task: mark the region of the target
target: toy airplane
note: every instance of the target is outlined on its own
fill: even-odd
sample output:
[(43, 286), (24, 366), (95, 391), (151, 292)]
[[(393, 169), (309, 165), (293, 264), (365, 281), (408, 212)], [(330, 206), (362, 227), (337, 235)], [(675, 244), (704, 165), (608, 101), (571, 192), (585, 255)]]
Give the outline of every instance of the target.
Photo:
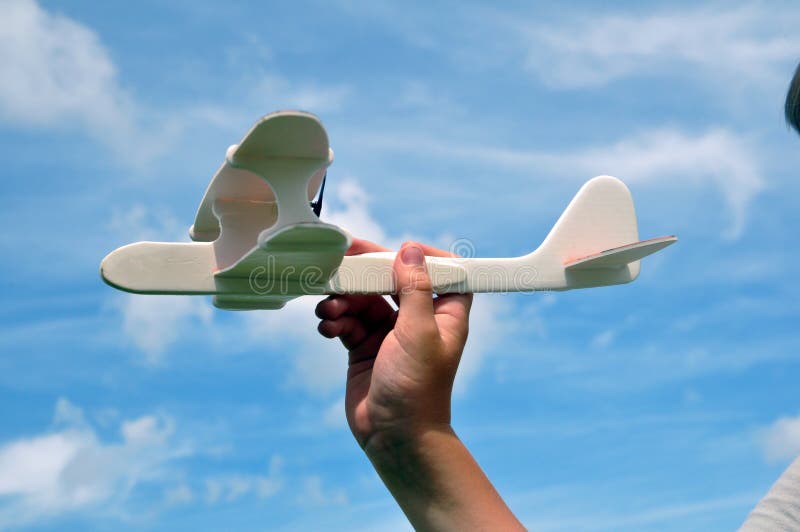
[[(211, 294), (215, 306), (229, 310), (274, 309), (303, 294), (389, 294), (395, 291), (392, 269), (395, 252), (381, 252), (345, 257), (352, 238), (342, 229), (318, 218), (326, 172), (334, 157), (324, 128), (316, 116), (298, 111), (280, 111), (263, 117), (240, 142), (227, 150), (225, 161), (214, 176), (202, 200), (189, 233), (194, 243), (137, 242), (117, 249), (104, 258), (100, 267), (102, 279), (115, 288), (139, 294)], [(601, 176), (588, 181), (572, 200), (540, 247), (528, 255), (514, 258), (454, 258), (428, 257), (426, 263), (436, 293), (542, 291), (595, 287), (632, 282), (639, 274), (641, 259), (677, 241), (674, 235), (639, 241), (633, 202), (628, 188), (615, 177)]]

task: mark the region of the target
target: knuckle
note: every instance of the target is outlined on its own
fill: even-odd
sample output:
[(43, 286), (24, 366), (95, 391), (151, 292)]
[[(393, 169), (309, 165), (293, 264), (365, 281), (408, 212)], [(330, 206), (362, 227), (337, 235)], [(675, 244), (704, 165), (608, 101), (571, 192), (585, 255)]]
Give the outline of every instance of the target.
[(404, 275), (397, 275), (397, 283), (398, 291), (402, 294), (408, 294), (415, 291), (428, 292), (432, 293), (432, 283), (427, 271), (424, 267), (420, 267), (407, 270)]

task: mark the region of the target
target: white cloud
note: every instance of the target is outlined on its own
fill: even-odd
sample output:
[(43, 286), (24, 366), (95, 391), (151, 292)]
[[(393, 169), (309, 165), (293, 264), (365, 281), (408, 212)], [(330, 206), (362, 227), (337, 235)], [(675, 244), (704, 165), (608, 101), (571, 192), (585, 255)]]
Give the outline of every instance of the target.
[(466, 109), (451, 98), (442, 86), (435, 86), (428, 82), (419, 80), (409, 80), (399, 87), (400, 91), (398, 97), (397, 105), (404, 109), (417, 110), (422, 110), (429, 114), (434, 115), (438, 120), (445, 116), (462, 116), (466, 115)]
[(725, 200), (731, 213), (731, 222), (725, 233), (726, 237), (733, 238), (740, 236), (746, 222), (749, 204), (755, 195), (763, 189), (765, 181), (761, 173), (757, 157), (747, 140), (726, 129), (713, 129), (697, 136), (670, 129), (652, 130), (652, 131), (605, 146), (589, 149), (571, 154), (576, 168), (582, 169), (584, 174), (594, 173), (607, 173), (634, 182), (667, 181), (697, 186), (708, 182), (717, 188)]
[(168, 506), (172, 506), (192, 503), (195, 498), (194, 493), (190, 487), (185, 484), (180, 484), (164, 491), (164, 501)]
[[(430, 13), (430, 8), (427, 4), (401, 3), (383, 0), (375, 0), (367, 3), (350, 0), (338, 0), (330, 4), (342, 10), (351, 18), (363, 18), (368, 20), (373, 24), (379, 22), (382, 26), (382, 30), (398, 35), (413, 46), (435, 52), (442, 46), (438, 38), (441, 33), (450, 28), (439, 23), (439, 18)], [(453, 14), (458, 14), (459, 10), (453, 10)]]
[(323, 422), (326, 426), (336, 428), (346, 428), (347, 426), (345, 411), (345, 398), (342, 396), (331, 403), (323, 410)]
[(349, 178), (337, 183), (333, 205), (326, 206), (322, 214), (324, 221), (340, 226), (356, 237), (368, 240), (393, 249), (397, 248), (401, 242), (391, 241), (385, 230), (381, 225), (372, 215), (369, 208), (371, 199), (367, 191), (354, 179)]
[(265, 499), (273, 496), (281, 489), (283, 482), (281, 476), (282, 460), (281, 456), (273, 456), (270, 461), (268, 475), (257, 475), (231, 474), (208, 477), (205, 482), (206, 493), (205, 500), (212, 505), (218, 502), (232, 502), (244, 496), (252, 495), (260, 499)]
[(613, 330), (606, 330), (594, 336), (591, 341), (591, 345), (596, 348), (604, 349), (608, 347), (614, 340), (616, 336), (616, 332)]
[(146, 364), (156, 366), (163, 363), (167, 349), (184, 335), (199, 330), (198, 326), (207, 327), (212, 323), (212, 307), (206, 298), (196, 296), (136, 295), (125, 294), (120, 301), (124, 331), (142, 353)]
[(98, 142), (108, 147), (123, 161), (141, 166), (166, 152), (186, 131), (196, 131), (198, 124), (229, 128), (230, 124), (246, 121), (255, 108), (257, 113), (279, 108), (300, 108), (320, 112), (340, 111), (353, 91), (352, 87), (344, 84), (324, 85), (290, 79), (272, 70), (264, 71), (253, 65), (253, 60), (265, 47), (256, 39), (249, 39), (242, 51), (229, 51), (230, 69), (242, 73), (242, 66), (236, 54), (249, 57), (248, 67), (259, 71), (254, 75), (240, 76), (232, 82), (229, 96), (233, 104), (221, 104), (216, 101), (195, 103), (181, 108), (149, 109), (135, 98), (132, 90), (120, 84), (117, 67), (108, 48), (93, 29), (65, 15), (44, 8), (34, 0), (12, 0), (3, 4), (3, 15), (0, 22), (0, 120), (16, 126), (55, 129), (81, 129)]
[(316, 113), (338, 111), (342, 109), (353, 89), (349, 86), (340, 84), (334, 85), (318, 86), (312, 83), (296, 83), (283, 76), (272, 73), (265, 74), (252, 84), (249, 97), (253, 103), (261, 108), (274, 109), (296, 108), (311, 111)]
[[(0, 78), (4, 79), (0, 87), (0, 119), (22, 126), (56, 128), (79, 126), (85, 129), (92, 137), (116, 151), (118, 155), (137, 160), (147, 159), (159, 151), (160, 135), (142, 135), (134, 118), (140, 112), (132, 97), (118, 82), (116, 68), (107, 50), (93, 30), (66, 16), (45, 10), (33, 0), (14, 0), (3, 4), (3, 16), (0, 20)], [(128, 153), (131, 144), (136, 146), (135, 154)]]
[(189, 448), (174, 441), (174, 424), (169, 418), (157, 415), (149, 415), (122, 422), (119, 441), (103, 442), (85, 420), (81, 410), (63, 398), (57, 402), (55, 420), (57, 429), (43, 434), (7, 442), (0, 449), (0, 527), (24, 524), (45, 520), (69, 512), (91, 508), (112, 511), (124, 503), (127, 498), (139, 485), (164, 478), (170, 462), (189, 453)]
[(620, 320), (613, 328), (608, 328), (594, 335), (589, 343), (593, 348), (603, 350), (609, 348), (616, 340), (624, 329), (627, 329), (634, 325), (637, 321), (636, 316), (633, 314), (627, 316), (624, 320)]
[[(0, 528), (37, 524), (75, 513), (86, 513), (126, 521), (134, 517), (130, 508), (136, 502), (142, 502), (137, 494), (155, 486), (163, 495), (162, 506), (155, 499), (149, 503), (149, 510), (194, 503), (199, 492), (178, 464), (195, 453), (193, 445), (176, 437), (174, 420), (164, 414), (150, 414), (120, 422), (117, 438), (104, 439), (88, 421), (79, 407), (62, 398), (56, 404), (53, 426), (46, 432), (5, 442), (0, 445)], [(274, 496), (283, 486), (282, 457), (275, 455), (270, 458), (267, 474), (227, 473), (211, 475), (199, 480), (205, 491), (205, 502), (212, 504), (234, 501), (245, 496), (265, 499)]]
[(348, 498), (345, 490), (332, 488), (328, 489), (324, 488), (322, 479), (318, 476), (311, 476), (304, 479), (297, 500), (299, 504), (306, 506), (342, 505), (348, 503)]
[[(205, 328), (212, 322), (213, 310), (207, 298), (198, 296), (185, 296), (114, 294), (115, 306), (121, 311), (123, 332), (143, 354), (145, 364), (155, 366), (162, 364), (169, 348), (184, 335), (198, 329), (197, 324)], [(126, 242), (143, 240), (164, 241), (187, 241), (186, 227), (178, 222), (170, 211), (135, 204), (127, 208), (114, 211), (107, 228), (117, 241)]]
[(786, 83), (785, 64), (796, 61), (800, 40), (794, 29), (800, 21), (800, 10), (784, 4), (780, 9), (751, 5), (718, 5), (713, 8), (703, 7), (638, 14), (614, 13), (579, 17), (567, 22), (551, 23), (510, 21), (509, 25), (517, 30), (520, 40), (527, 49), (525, 66), (550, 85), (565, 87), (600, 86), (617, 79), (633, 75), (685, 75), (688, 66), (693, 73), (713, 82), (738, 85), (768, 85), (773, 82)]
[(107, 228), (116, 239), (125, 242), (147, 240), (163, 240), (184, 241), (188, 239), (187, 225), (181, 224), (169, 210), (150, 207), (136, 203), (124, 209), (116, 208), (112, 213)]
[(501, 339), (512, 333), (517, 324), (512, 315), (513, 304), (508, 300), (508, 296), (493, 294), (476, 294), (474, 298), (470, 315), (468, 340), (461, 358), (453, 391), (455, 396), (462, 396), (466, 393), (471, 382), (476, 378), (484, 363), (486, 356), (491, 354), (499, 343)]
[(780, 418), (760, 432), (759, 438), (765, 458), (769, 461), (779, 461), (793, 459), (800, 455), (800, 416), (792, 417), (789, 416)]
[(343, 387), (346, 370), (346, 352), (339, 341), (324, 338), (316, 332), (319, 321), (315, 316), (314, 309), (320, 297), (305, 296), (291, 301), (283, 308), (277, 311), (249, 312), (244, 316), (245, 324), (250, 340), (259, 344), (269, 337), (273, 349), (288, 351), (291, 358), (291, 369), (287, 379), (287, 383), (314, 395), (325, 395)]
[(57, 425), (74, 426), (82, 426), (86, 423), (83, 411), (81, 408), (73, 404), (64, 398), (59, 398), (56, 403), (53, 422)]
[[(547, 531), (581, 530), (586, 531), (627, 530), (702, 529), (707, 528), (708, 521), (701, 518), (705, 516), (719, 516), (726, 510), (736, 510), (736, 515), (742, 515), (758, 501), (758, 493), (739, 493), (710, 499), (670, 503), (666, 502), (654, 507), (650, 500), (643, 504), (633, 504), (631, 496), (625, 501), (631, 506), (623, 512), (616, 514), (608, 508), (600, 508), (587, 512), (585, 505), (579, 508), (584, 511), (582, 516), (575, 504), (574, 487), (566, 497), (558, 493), (555, 497), (547, 492), (527, 497), (526, 504), (520, 518), (529, 529)], [(557, 488), (557, 493), (565, 490)]]
[[(593, 393), (625, 392), (662, 387), (666, 384), (696, 380), (700, 376), (720, 374), (739, 374), (766, 364), (779, 364), (798, 359), (795, 339), (778, 337), (752, 342), (738, 342), (735, 347), (718, 340), (697, 341), (686, 335), (676, 335), (672, 332), (649, 331), (646, 342), (621, 342), (605, 351), (602, 357), (598, 357), (596, 351), (572, 347), (564, 343), (564, 338), (538, 343), (535, 355), (535, 364), (530, 362), (529, 344), (524, 343), (525, 334), (515, 335), (518, 345), (504, 351), (505, 356), (502, 362), (510, 364), (512, 369), (504, 371), (503, 378), (510, 382), (544, 382), (562, 391), (569, 389), (589, 390)], [(580, 319), (565, 319), (561, 312), (550, 317), (554, 328), (562, 331), (579, 329), (585, 323)]]
[(715, 128), (702, 133), (689, 133), (670, 128), (648, 130), (607, 144), (560, 151), (548, 151), (502, 148), (489, 145), (467, 144), (457, 140), (444, 141), (417, 134), (363, 138), (363, 144), (389, 151), (400, 151), (471, 162), (526, 173), (537, 167), (544, 177), (557, 178), (561, 183), (565, 178), (580, 182), (592, 176), (605, 174), (616, 176), (628, 182), (667, 183), (675, 189), (698, 188), (710, 185), (718, 190), (730, 212), (730, 222), (723, 235), (729, 238), (738, 238), (744, 229), (751, 201), (766, 186), (760, 163), (752, 144), (748, 139), (724, 128)]

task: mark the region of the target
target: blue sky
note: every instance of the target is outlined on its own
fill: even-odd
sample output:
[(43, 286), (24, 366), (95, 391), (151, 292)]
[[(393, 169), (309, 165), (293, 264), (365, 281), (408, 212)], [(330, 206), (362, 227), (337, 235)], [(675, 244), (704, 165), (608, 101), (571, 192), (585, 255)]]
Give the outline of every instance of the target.
[(632, 285), (552, 294), (476, 297), (470, 339), (457, 383), (453, 424), (513, 509), (530, 528), (540, 530), (725, 530), (736, 527), (792, 458), (800, 453), (800, 339), (795, 331), (800, 313), (793, 228), (798, 226), (800, 140), (783, 123), (782, 98), (800, 55), (800, 7), (792, 2), (646, 3), (505, 3), (295, 2), (114, 2), (9, 0), (0, 4), (0, 154), (3, 170), (0, 246), (5, 257), (0, 332), (0, 528), (49, 529), (402, 529), (408, 525), (346, 429), (342, 410), (345, 357), (341, 347), (316, 335), (313, 298), (297, 300), (279, 312), (226, 313), (212, 308), (207, 298), (143, 297), (117, 293), (99, 281), (98, 263), (109, 250), (134, 240), (184, 240), (205, 186), (226, 152), (261, 114), (298, 107), (320, 115), (336, 152), (322, 217), (365, 237), (393, 246), (410, 237), (443, 246), (467, 237), (479, 256), (511, 256), (534, 249), (584, 180), (605, 173), (628, 182), (636, 202), (642, 238), (677, 233), (681, 243), (646, 261), (641, 276)]

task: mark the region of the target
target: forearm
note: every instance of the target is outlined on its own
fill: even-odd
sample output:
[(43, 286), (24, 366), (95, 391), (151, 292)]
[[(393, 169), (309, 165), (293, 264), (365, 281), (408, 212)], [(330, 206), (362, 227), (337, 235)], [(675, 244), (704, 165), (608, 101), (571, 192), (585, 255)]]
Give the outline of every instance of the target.
[(376, 435), (365, 445), (365, 451), (384, 482), (416, 530), (524, 530), (492, 485), (477, 463), (449, 425), (417, 431), (412, 435)]

